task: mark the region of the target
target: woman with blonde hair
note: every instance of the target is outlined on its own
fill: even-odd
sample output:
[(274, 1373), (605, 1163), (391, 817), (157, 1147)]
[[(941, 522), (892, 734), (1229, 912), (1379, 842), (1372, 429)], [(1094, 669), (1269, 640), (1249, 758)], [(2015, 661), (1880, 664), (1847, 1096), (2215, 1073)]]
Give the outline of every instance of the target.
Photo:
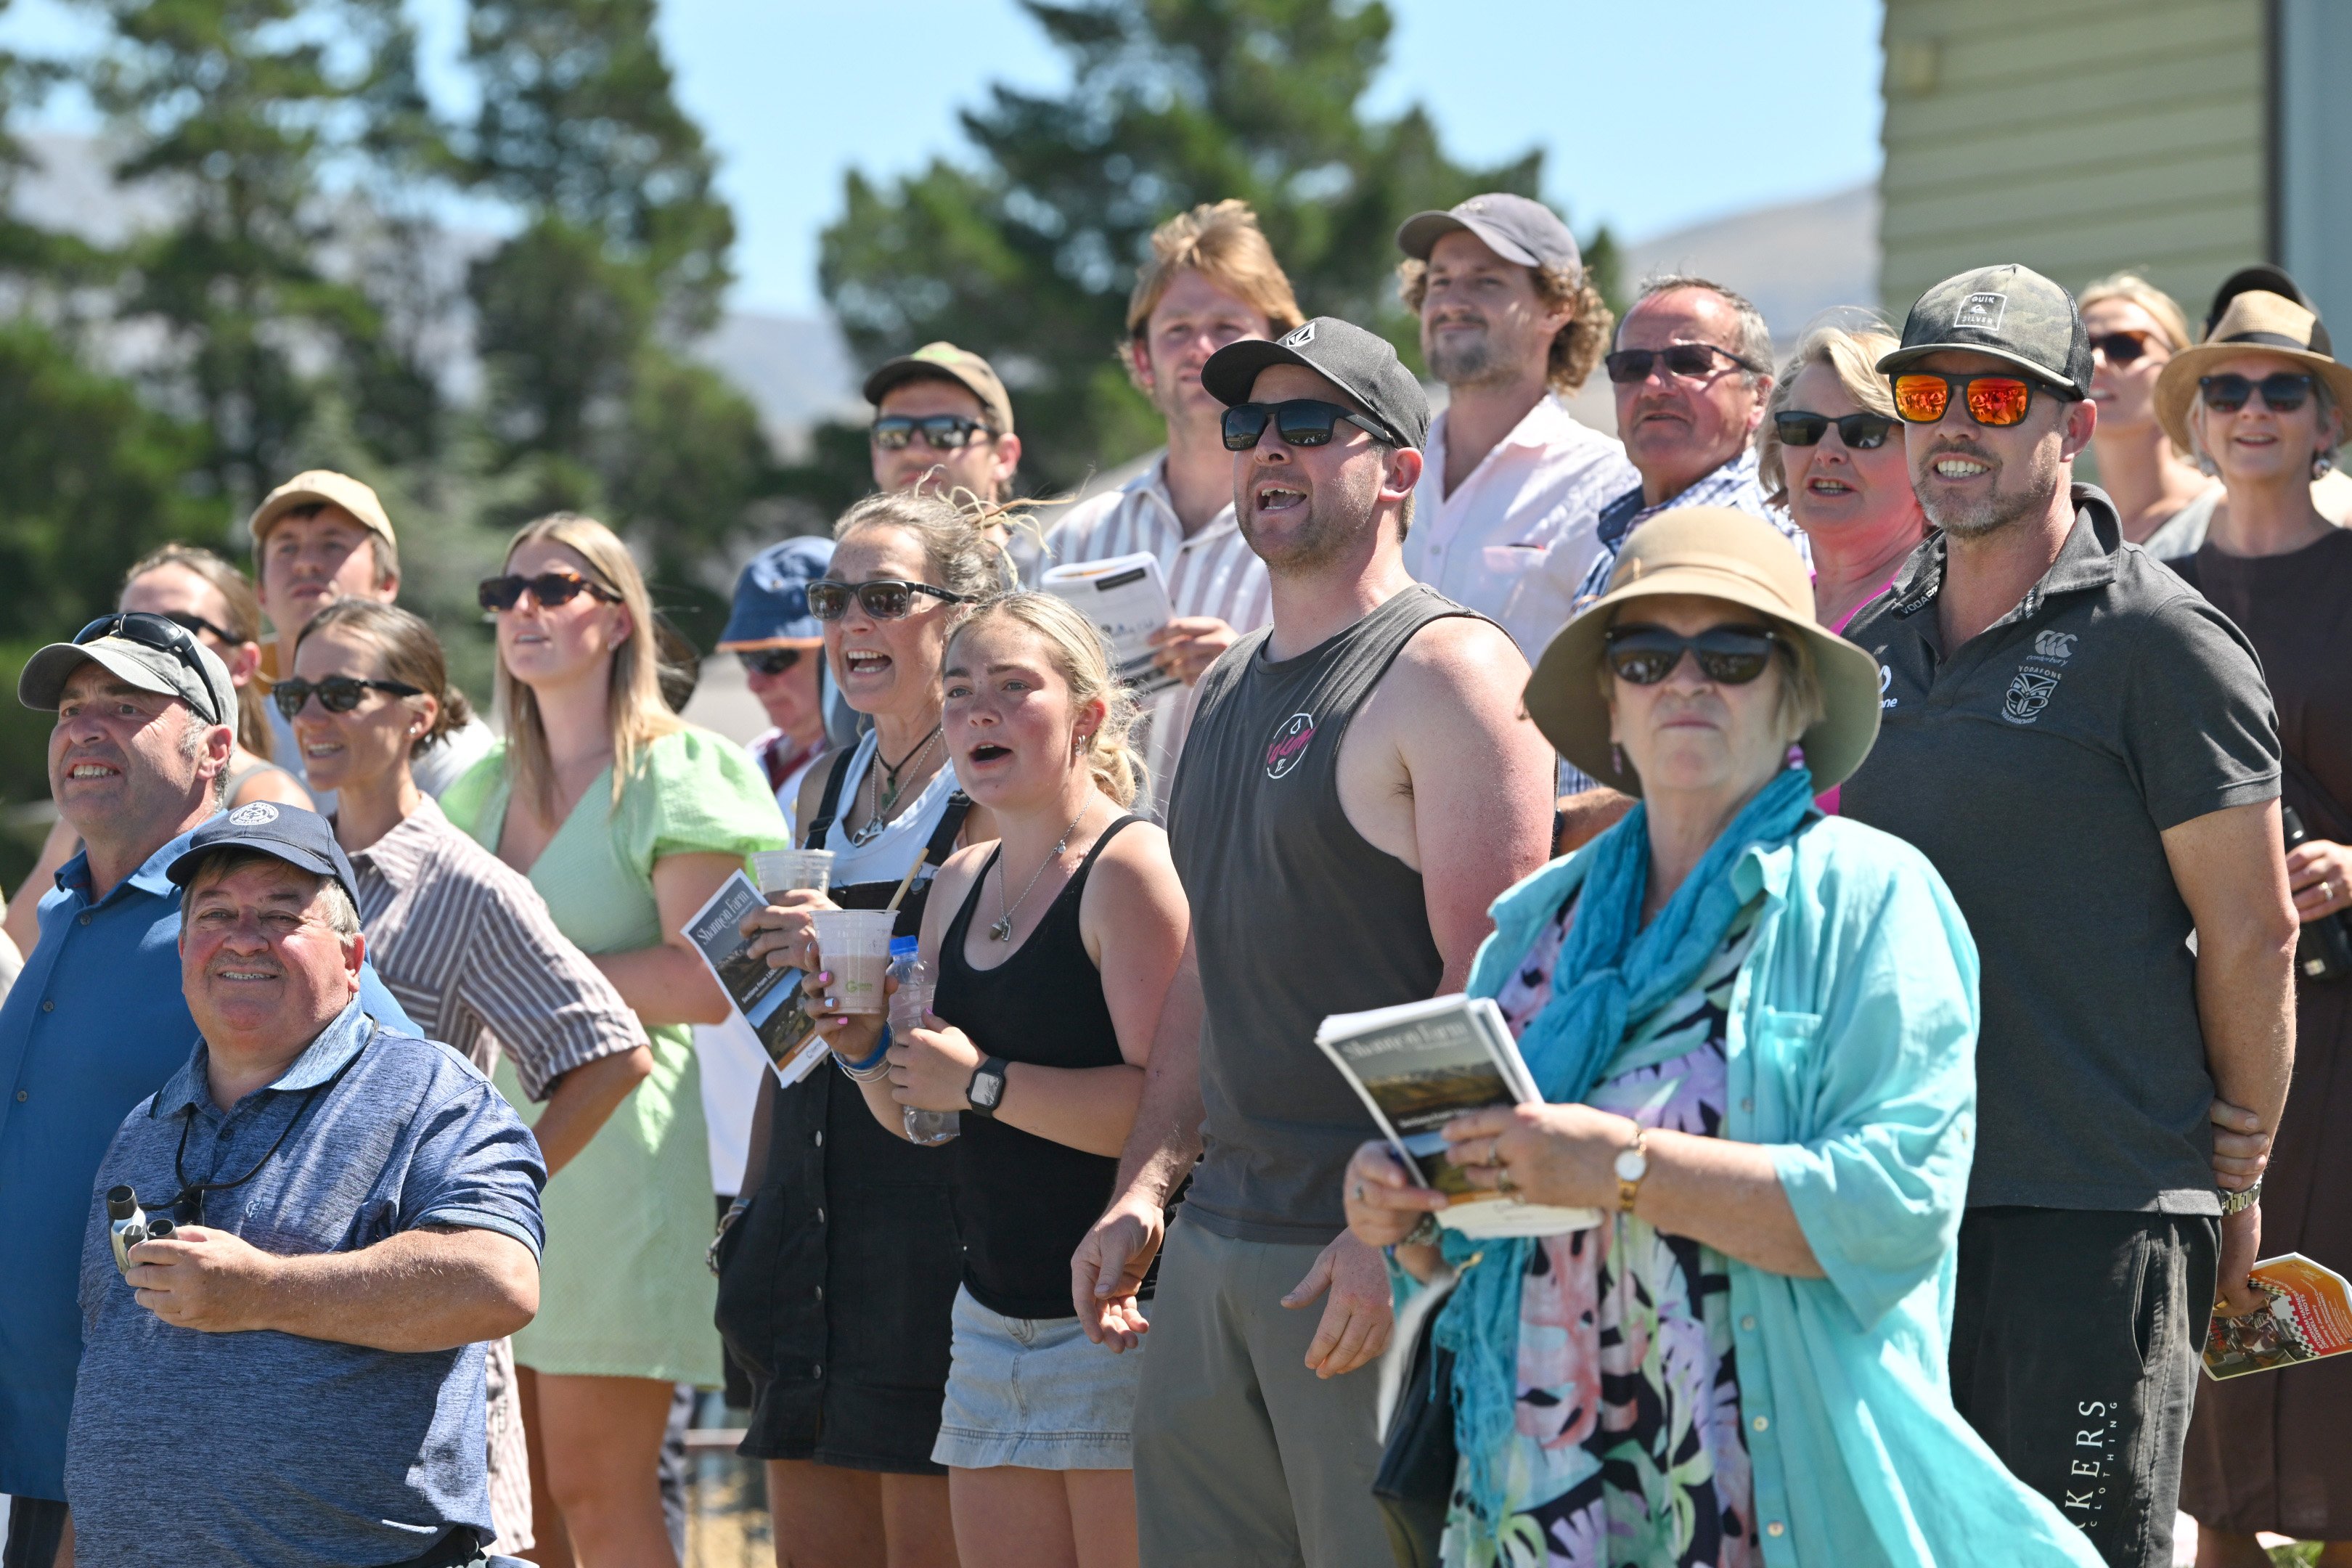
[(2153, 392), (2165, 365), (2194, 341), (2182, 309), (2171, 297), (2139, 276), (2125, 270), (2085, 287), (2078, 302), (2094, 356), (2090, 395), (2098, 414), (2092, 442), (2099, 483), (2116, 505), (2125, 539), (2164, 559), (2191, 553), (2202, 541), (2211, 500), (2191, 506), (2218, 487), (2191, 463), (2187, 449), (2170, 437), (2156, 416)]
[[(961, 850), (940, 873), (923, 923), (920, 952), (939, 979), (928, 1026), (898, 1037), (862, 1086), (866, 1104), (887, 1132), (905, 1136), (908, 1110), (959, 1112), (961, 1136), (929, 1157), (952, 1168), (963, 1275), (953, 1308), (952, 1363), (933, 1459), (948, 1467), (957, 1549), (963, 1567), (1134, 1563), (1138, 1553), (1129, 1432), (1142, 1356), (1097, 1351), (1071, 1310), (1070, 1256), (1109, 1199), (1162, 1007), (1185, 945), (1190, 912), (1161, 829), (1131, 812), (1143, 771), (1126, 740), (1134, 710), (1094, 626), (1063, 599), (1021, 593), (983, 605), (950, 637), (944, 663), (945, 739), (960, 782), (992, 816), (1000, 838)], [(833, 1047), (843, 1059), (871, 1057), (879, 1027), (871, 1016), (826, 1018)]]
[[(676, 719), (662, 700), (651, 604), (643, 577), (619, 538), (593, 519), (559, 512), (524, 526), (509, 544), (505, 573), (479, 584), (481, 605), (495, 616), (505, 738), (440, 800), (446, 816), (538, 889), (563, 937), (592, 957), (647, 1031), (655, 1067), (546, 1189), (541, 1313), (515, 1337), (528, 1427), (575, 1559), (590, 1567), (675, 1563), (657, 1486), (657, 1465), (676, 1383), (718, 1387), (723, 1375), (709, 1324), (715, 1295), (702, 1256), (709, 1227), (706, 1132), (688, 1025), (722, 1021), (729, 1005), (682, 931), (689, 918), (753, 851), (783, 846), (782, 818), (760, 773), (741, 748)], [(528, 1100), (509, 1061), (497, 1079), (519, 1107)]]

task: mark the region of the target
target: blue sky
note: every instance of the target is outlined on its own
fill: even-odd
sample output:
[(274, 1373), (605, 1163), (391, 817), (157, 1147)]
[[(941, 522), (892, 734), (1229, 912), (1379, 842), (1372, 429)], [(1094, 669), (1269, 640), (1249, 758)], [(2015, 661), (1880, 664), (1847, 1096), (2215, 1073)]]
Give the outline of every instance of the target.
[[(1753, 0), (1388, 0), (1398, 20), (1389, 67), (1371, 100), (1380, 111), (1425, 103), (1455, 156), (1493, 163), (1536, 144), (1547, 150), (1547, 193), (1580, 229), (1600, 219), (1637, 238), (1719, 214), (1843, 187), (1872, 178), (1878, 168), (1880, 0), (1816, 0), (1763, 6)], [(853, 165), (885, 175), (960, 150), (956, 110), (980, 102), (991, 80), (1048, 89), (1066, 79), (1058, 58), (1013, 0), (664, 0), (660, 28), (685, 102), (722, 157), (722, 184), (738, 215), (737, 307), (796, 314), (816, 310), (815, 237), (837, 209), (842, 174)], [(425, 29), (430, 82), (451, 108), (462, 106), (465, 87), (453, 64), (462, 40), (463, 0), (411, 0)], [(16, 0), (0, 32), (23, 47), (68, 49), (89, 37), (88, 25), (51, 0)], [(52, 124), (86, 128), (88, 109), (65, 100), (45, 112)]]

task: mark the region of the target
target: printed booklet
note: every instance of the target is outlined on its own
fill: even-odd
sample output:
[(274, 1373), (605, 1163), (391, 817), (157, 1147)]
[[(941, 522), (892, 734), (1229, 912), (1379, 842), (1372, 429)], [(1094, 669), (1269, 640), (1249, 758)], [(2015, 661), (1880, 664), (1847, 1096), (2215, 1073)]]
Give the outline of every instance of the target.
[(735, 1009), (750, 1026), (769, 1055), (781, 1083), (788, 1086), (800, 1080), (822, 1062), (828, 1049), (801, 996), (801, 970), (771, 968), (763, 956), (753, 956), (739, 928), (744, 919), (768, 903), (740, 870), (729, 879), (687, 925), (687, 933)]
[(2271, 1298), (2268, 1310), (2236, 1318), (2211, 1317), (2203, 1359), (2205, 1373), (2217, 1380), (2288, 1366), (2352, 1351), (2352, 1287), (2344, 1277), (2302, 1255), (2290, 1253), (2258, 1262), (2249, 1279)]
[(1120, 679), (1139, 700), (1179, 685), (1178, 680), (1155, 664), (1150, 637), (1173, 619), (1173, 608), (1156, 557), (1147, 552), (1098, 561), (1055, 567), (1043, 574), (1038, 586), (1068, 601), (1094, 622), (1110, 644)]
[(1436, 1218), (1471, 1238), (1553, 1236), (1596, 1226), (1601, 1217), (1599, 1210), (1534, 1205), (1468, 1184), (1461, 1171), (1444, 1157), (1443, 1125), (1470, 1110), (1538, 1101), (1540, 1098), (1503, 1017), (1491, 998), (1469, 999), (1459, 994), (1391, 1007), (1325, 1017), (1315, 1038), (1360, 1096), (1385, 1136), (1423, 1184), (1445, 1193), (1452, 1202)]

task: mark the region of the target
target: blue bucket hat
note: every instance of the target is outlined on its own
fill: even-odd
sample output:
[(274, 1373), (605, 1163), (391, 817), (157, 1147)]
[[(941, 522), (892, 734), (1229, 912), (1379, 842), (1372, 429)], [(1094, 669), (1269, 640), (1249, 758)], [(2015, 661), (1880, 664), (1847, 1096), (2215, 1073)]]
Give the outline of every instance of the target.
[(809, 610), (805, 585), (826, 572), (834, 548), (831, 540), (800, 536), (772, 546), (754, 556), (745, 566), (735, 587), (731, 615), (716, 646), (719, 651), (791, 644), (811, 644), (822, 641), (823, 625)]

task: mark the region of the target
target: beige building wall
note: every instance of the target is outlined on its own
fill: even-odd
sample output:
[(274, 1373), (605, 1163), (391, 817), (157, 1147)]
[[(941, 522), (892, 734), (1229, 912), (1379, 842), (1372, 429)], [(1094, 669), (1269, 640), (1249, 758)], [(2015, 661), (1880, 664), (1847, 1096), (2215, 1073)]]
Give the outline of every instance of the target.
[(2263, 0), (1889, 0), (1886, 5), (1881, 296), (1896, 319), (1934, 281), (1977, 265), (2021, 261), (2073, 289), (2117, 268), (2138, 269), (2182, 301), (2193, 326), (2223, 276), (2266, 255), (2265, 5)]

